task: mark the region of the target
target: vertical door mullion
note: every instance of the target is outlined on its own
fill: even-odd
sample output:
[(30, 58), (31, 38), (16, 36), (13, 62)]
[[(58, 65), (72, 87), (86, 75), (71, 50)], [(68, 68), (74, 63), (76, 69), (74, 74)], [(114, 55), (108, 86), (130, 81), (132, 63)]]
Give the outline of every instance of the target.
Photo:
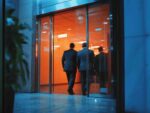
[(51, 25), (52, 29), (52, 92), (54, 92), (54, 15), (52, 15), (52, 27)]
[(40, 92), (40, 57), (41, 59), (40, 54), (40, 52), (41, 48), (40, 50), (41, 45), (40, 47), (41, 43), (41, 37), (40, 39), (41, 35), (41, 20), (39, 18), (38, 23), (38, 42), (37, 40), (38, 44), (37, 47), (38, 45), (38, 51), (37, 49), (38, 53), (38, 57), (37, 55), (38, 59), (38, 92)]
[[(88, 6), (86, 6), (86, 38), (87, 46), (87, 50), (89, 47), (89, 24), (88, 11)], [(89, 61), (88, 63), (89, 56), (87, 54), (87, 61), (86, 59), (87, 66), (86, 75), (87, 73), (86, 77), (87, 75), (86, 79), (88, 92), (88, 97), (89, 95), (89, 89), (90, 91), (89, 86), (89, 74), (88, 67), (89, 69), (88, 65), (89, 67)]]
[(49, 68), (50, 66), (49, 75), (49, 93), (52, 93), (53, 91), (53, 17), (51, 14), (50, 19), (50, 29), (49, 33), (50, 31), (49, 42), (49, 46), (50, 44), (49, 48), (50, 52), (49, 50)]

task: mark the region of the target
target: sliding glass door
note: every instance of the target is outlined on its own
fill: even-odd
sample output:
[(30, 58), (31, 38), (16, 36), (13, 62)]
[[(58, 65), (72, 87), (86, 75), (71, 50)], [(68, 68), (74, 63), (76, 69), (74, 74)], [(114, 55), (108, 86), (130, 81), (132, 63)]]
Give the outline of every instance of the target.
[[(111, 26), (112, 16), (110, 13), (110, 4), (106, 2), (107, 3), (98, 3), (90, 5), (85, 6), (80, 8), (75, 8), (67, 11), (59, 12), (49, 16), (40, 18), (40, 26), (39, 24), (40, 31), (37, 50), (39, 51), (37, 56), (38, 58), (39, 83), (39, 88), (41, 92), (47, 92), (61, 94), (67, 94), (68, 84), (66, 73), (63, 69), (62, 64), (62, 56), (64, 52), (70, 48), (70, 43), (74, 43), (75, 47), (74, 49), (78, 52), (82, 50), (82, 44), (87, 42), (87, 49), (91, 50), (94, 54), (92, 58), (92, 68), (89, 73), (88, 69), (86, 75), (88, 79), (86, 79), (87, 89), (87, 95), (94, 97), (111, 97), (113, 93), (113, 89), (112, 82), (114, 77), (112, 75), (112, 58), (111, 54), (113, 47), (111, 43), (113, 39), (112, 37)], [(75, 94), (82, 94), (82, 89), (81, 74), (79, 70), (77, 70), (75, 82), (74, 89)], [(86, 59), (87, 63), (85, 64), (89, 65), (89, 58), (92, 57), (87, 55)]]

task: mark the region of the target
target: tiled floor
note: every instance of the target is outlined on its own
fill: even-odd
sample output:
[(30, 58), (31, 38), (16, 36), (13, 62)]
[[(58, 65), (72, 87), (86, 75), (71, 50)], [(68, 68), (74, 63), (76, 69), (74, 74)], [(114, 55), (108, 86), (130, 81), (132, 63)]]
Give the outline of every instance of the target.
[[(66, 84), (61, 85), (63, 84), (59, 85), (54, 85), (52, 89), (53, 89), (52, 92), (52, 93), (59, 94), (68, 94), (67, 89), (68, 89), (68, 85)], [(100, 93), (100, 85), (97, 83), (91, 83), (90, 86), (89, 93)], [(79, 95), (82, 94), (81, 85), (81, 83), (78, 83), (74, 84), (74, 85), (73, 89), (75, 94)], [(44, 85), (45, 86), (40, 86), (40, 91), (41, 93), (46, 92), (48, 93), (49, 91), (49, 87)], [(108, 94), (110, 95), (111, 93), (109, 90)]]
[(80, 95), (70, 95), (52, 94), (42, 94), (36, 93), (38, 94), (16, 94), (15, 101), (14, 109), (14, 113), (115, 113), (115, 101), (111, 99), (101, 98), (93, 98)]

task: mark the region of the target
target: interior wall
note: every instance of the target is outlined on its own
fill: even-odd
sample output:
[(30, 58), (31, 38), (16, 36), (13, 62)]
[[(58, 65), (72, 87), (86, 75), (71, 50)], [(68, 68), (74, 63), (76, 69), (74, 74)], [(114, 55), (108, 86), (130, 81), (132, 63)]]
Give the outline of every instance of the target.
[[(63, 83), (67, 83), (66, 74), (63, 70), (61, 62), (61, 59), (64, 51), (69, 49), (69, 44), (72, 42), (76, 43), (75, 44), (75, 49), (76, 51), (80, 51), (82, 48), (82, 43), (86, 41), (86, 11), (85, 6), (84, 8), (74, 9), (69, 11), (57, 13), (54, 16), (54, 63), (54, 83), (56, 84)], [(98, 52), (98, 47), (103, 46), (104, 50), (105, 53), (109, 54), (108, 60), (109, 66), (109, 73), (108, 71), (109, 77), (109, 83), (111, 80), (111, 66), (110, 68), (111, 62), (111, 57), (109, 53), (110, 44), (110, 25), (109, 20), (110, 22), (109, 13), (109, 4), (95, 4), (97, 5), (90, 6), (89, 9), (89, 49), (93, 50), (95, 55), (96, 55), (100, 52)], [(79, 73), (77, 73), (76, 78), (76, 82), (78, 82), (80, 81), (80, 77)], [(60, 38), (58, 36), (63, 34), (67, 35), (67, 36)]]

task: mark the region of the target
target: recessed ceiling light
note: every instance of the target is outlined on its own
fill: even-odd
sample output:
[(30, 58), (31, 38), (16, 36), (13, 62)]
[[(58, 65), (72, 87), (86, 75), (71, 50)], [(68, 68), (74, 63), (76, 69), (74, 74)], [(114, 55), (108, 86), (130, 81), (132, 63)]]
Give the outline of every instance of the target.
[(42, 33), (47, 33), (47, 31), (42, 31)]
[(54, 48), (59, 48), (61, 46), (59, 45), (54, 45)]
[(69, 28), (67, 30), (69, 31), (73, 29)]
[(82, 44), (87, 42), (85, 41), (80, 41), (76, 43)]
[(101, 28), (95, 28), (95, 31), (101, 31), (103, 29)]
[(104, 25), (108, 24), (108, 22), (103, 22)]
[(99, 46), (91, 46), (90, 49), (95, 49), (99, 48)]
[(60, 34), (59, 33), (58, 38), (65, 38), (69, 35), (67, 34)]
[(80, 21), (83, 20), (83, 16), (81, 15), (79, 16), (78, 17), (79, 22)]
[(108, 20), (110, 20), (109, 16), (107, 19)]

